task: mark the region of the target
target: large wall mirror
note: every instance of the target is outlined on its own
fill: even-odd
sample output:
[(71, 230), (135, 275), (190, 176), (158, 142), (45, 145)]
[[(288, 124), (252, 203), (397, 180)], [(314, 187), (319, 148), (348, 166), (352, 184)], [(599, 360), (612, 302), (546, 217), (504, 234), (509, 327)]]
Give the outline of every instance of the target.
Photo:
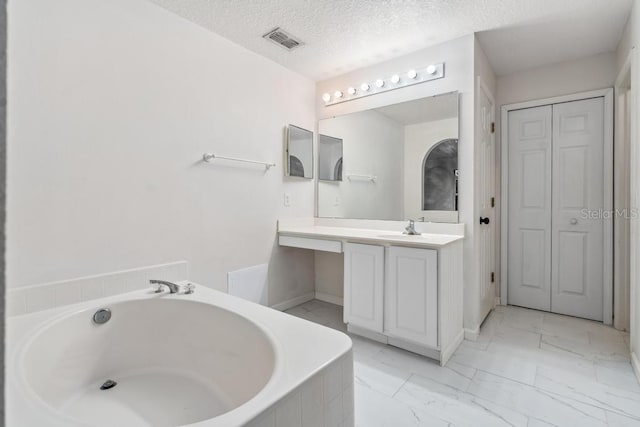
[[(390, 220), (414, 219), (435, 222), (458, 222), (458, 93), (454, 92), (325, 119), (319, 122), (320, 141), (325, 138), (328, 146), (323, 150), (321, 141), (318, 148), (320, 169), (318, 187), (318, 217)], [(329, 144), (339, 144), (341, 154), (339, 164), (341, 180), (323, 179), (322, 163)], [(337, 173), (326, 168), (328, 173)]]
[(320, 134), (319, 137), (318, 149), (319, 167), (319, 179), (326, 181), (342, 181), (343, 143), (342, 139)]
[(287, 167), (285, 172), (287, 176), (313, 179), (313, 132), (290, 124), (287, 128), (286, 137), (285, 159)]

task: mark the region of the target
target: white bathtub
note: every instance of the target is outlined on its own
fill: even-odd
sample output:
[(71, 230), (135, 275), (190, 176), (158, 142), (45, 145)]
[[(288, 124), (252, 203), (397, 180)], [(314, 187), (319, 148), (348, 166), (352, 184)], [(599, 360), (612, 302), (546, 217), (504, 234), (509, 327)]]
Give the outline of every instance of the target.
[[(293, 425), (304, 417), (303, 389), (327, 373), (335, 378), (335, 365), (340, 369), (341, 405), (340, 424), (351, 418), (345, 400), (353, 399), (352, 377), (348, 365), (351, 361), (351, 341), (345, 334), (203, 287), (197, 287), (195, 295), (156, 294), (149, 291), (141, 291), (12, 318), (8, 322), (9, 348), (7, 426), (177, 426), (182, 425), (231, 427), (272, 421), (278, 425)], [(96, 310), (104, 307), (111, 310), (112, 318), (106, 324), (95, 324), (92, 319)], [(108, 379), (116, 381), (116, 387), (101, 391), (100, 386)], [(288, 402), (298, 393), (298, 409)], [(323, 415), (325, 425), (329, 426), (328, 413)]]

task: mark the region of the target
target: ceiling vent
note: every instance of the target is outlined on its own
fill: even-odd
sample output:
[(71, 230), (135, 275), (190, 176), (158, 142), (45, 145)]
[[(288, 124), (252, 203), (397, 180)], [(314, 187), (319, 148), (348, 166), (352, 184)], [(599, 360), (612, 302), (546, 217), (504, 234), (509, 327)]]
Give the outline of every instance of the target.
[(263, 35), (262, 37), (290, 51), (304, 44), (304, 43), (285, 31), (278, 27)]

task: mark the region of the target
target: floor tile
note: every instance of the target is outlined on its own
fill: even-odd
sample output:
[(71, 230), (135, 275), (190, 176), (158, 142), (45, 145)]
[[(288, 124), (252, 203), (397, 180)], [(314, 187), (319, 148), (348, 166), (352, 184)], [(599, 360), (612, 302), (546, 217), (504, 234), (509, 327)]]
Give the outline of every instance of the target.
[(374, 358), (368, 357), (359, 357), (354, 360), (354, 367), (355, 383), (361, 386), (372, 389), (385, 395), (392, 397), (408, 379), (411, 374), (404, 366), (400, 366), (386, 365)]
[[(517, 307), (501, 306), (492, 311), (481, 327), (478, 341), (464, 341), (445, 367), (440, 367), (436, 361), (352, 334), (354, 354), (355, 398), (355, 424), (360, 427), (407, 426), (513, 426), (534, 427), (557, 426), (640, 426), (640, 387), (629, 364), (628, 335), (597, 322)], [(294, 315), (345, 332), (347, 327), (342, 321), (342, 307), (314, 300), (287, 311)]]
[(474, 378), (467, 391), (471, 394), (510, 409), (528, 417), (532, 417), (553, 425), (572, 426), (606, 426), (606, 415), (603, 409), (569, 399), (537, 388), (530, 385), (524, 384), (488, 373), (479, 371)]
[(607, 420), (610, 427), (640, 427), (640, 420), (623, 416), (616, 413), (611, 412), (607, 412)]
[(412, 375), (399, 391), (394, 398), (413, 408), (417, 408), (426, 413), (437, 417), (459, 427), (491, 426), (527, 426), (528, 418), (506, 407), (498, 405), (492, 402), (467, 393), (452, 385), (416, 375)]
[(634, 417), (640, 420), (640, 388), (634, 392), (600, 383), (596, 378), (590, 378), (561, 370), (539, 367), (536, 378), (535, 386), (540, 389), (581, 402), (630, 417)]
[(630, 364), (626, 362), (620, 363), (595, 363), (596, 379), (600, 383), (630, 391), (640, 393), (640, 384), (637, 379)]
[(456, 363), (488, 372), (524, 383), (529, 384), (533, 384), (535, 380), (536, 368), (536, 364), (525, 358), (515, 349), (506, 347), (499, 351), (492, 352), (480, 350), (468, 346), (467, 342), (463, 342), (450, 360)]
[(570, 340), (566, 338), (542, 335), (540, 348), (548, 350), (568, 354), (578, 357), (594, 361), (629, 361), (629, 353), (624, 344), (617, 344), (612, 343), (608, 346), (601, 343), (597, 344), (592, 343), (588, 344)]
[(437, 417), (427, 414), (420, 410), (404, 404), (390, 397), (360, 385), (356, 384), (355, 389), (355, 423), (356, 427), (406, 427), (414, 426), (445, 427), (449, 426), (449, 423)]

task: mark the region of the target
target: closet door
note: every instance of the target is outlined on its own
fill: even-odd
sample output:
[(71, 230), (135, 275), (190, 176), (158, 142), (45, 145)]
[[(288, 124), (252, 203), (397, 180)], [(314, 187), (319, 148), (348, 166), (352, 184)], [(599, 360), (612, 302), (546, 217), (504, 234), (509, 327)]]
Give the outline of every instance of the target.
[(552, 163), (551, 159), (552, 125), (552, 106), (546, 106), (509, 111), (508, 122), (509, 166), (508, 177), (508, 304), (549, 311), (551, 306), (551, 189)]
[(551, 311), (601, 321), (603, 316), (604, 219), (598, 214), (604, 207), (604, 98), (594, 98), (553, 105), (553, 158), (552, 261)]

